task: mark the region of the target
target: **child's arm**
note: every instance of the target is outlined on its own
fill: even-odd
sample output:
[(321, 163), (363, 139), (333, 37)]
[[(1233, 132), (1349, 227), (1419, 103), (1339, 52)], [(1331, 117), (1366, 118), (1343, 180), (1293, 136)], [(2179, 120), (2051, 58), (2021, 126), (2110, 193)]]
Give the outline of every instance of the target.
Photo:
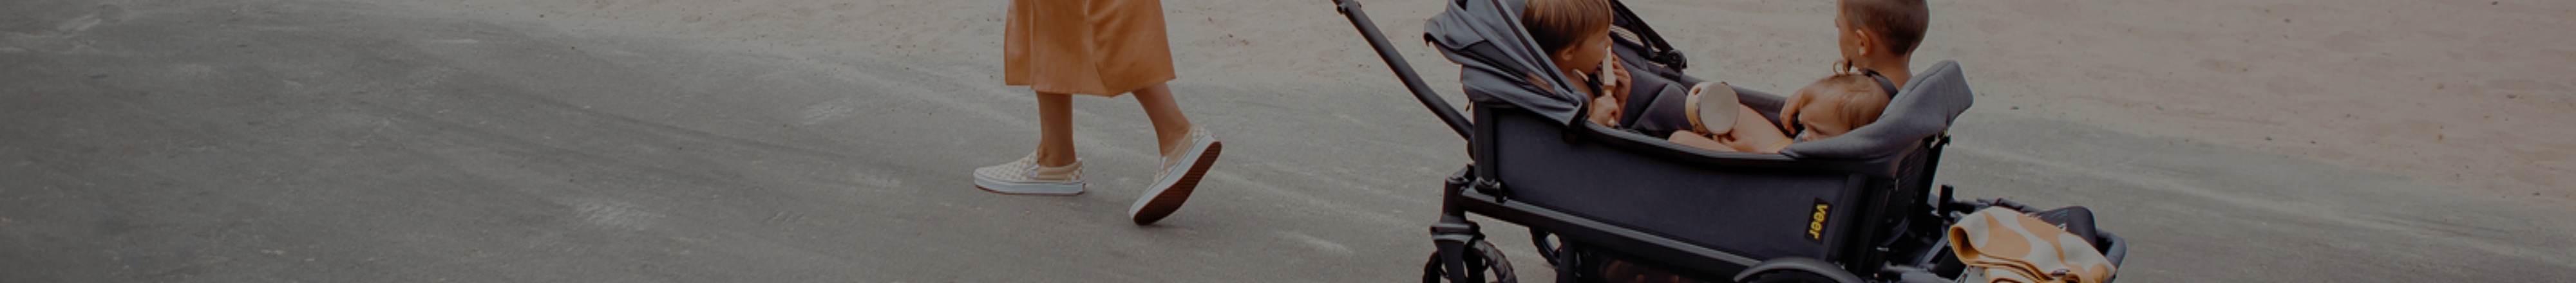
[(1601, 68), (1597, 71), (1602, 82), (1598, 82), (1602, 88), (1601, 93), (1596, 93), (1592, 103), (1592, 115), (1586, 118), (1597, 124), (1608, 126), (1617, 127), (1623, 113), (1622, 109), (1626, 102), (1629, 95), (1630, 87), (1629, 73), (1620, 63), (1617, 55), (1613, 52), (1604, 58)]
[(1815, 98), (1810, 95), (1806, 95), (1806, 91), (1802, 89), (1797, 93), (1787, 97), (1779, 111), (1779, 116), (1786, 122), (1795, 122), (1787, 120), (1799, 118), (1800, 112), (1809, 104), (1816, 103)]
[(1717, 141), (1741, 152), (1777, 153), (1782, 148), (1777, 145), (1791, 140), (1788, 136), (1780, 130), (1769, 123), (1769, 120), (1757, 112), (1747, 108), (1738, 112), (1739, 117), (1734, 126), (1730, 129), (1728, 134), (1720, 136)]
[(1594, 123), (1605, 126), (1618, 127), (1618, 122), (1622, 114), (1621, 103), (1611, 96), (1596, 96), (1590, 103), (1591, 110), (1586, 119)]
[(1777, 153), (1782, 148), (1778, 146), (1791, 139), (1768, 123), (1768, 119), (1756, 112), (1746, 108), (1738, 112), (1739, 117), (1732, 127), (1716, 129), (1723, 132), (1715, 133), (1713, 139), (1709, 134), (1690, 131), (1676, 131), (1667, 138), (1669, 142), (1712, 151), (1729, 152)]

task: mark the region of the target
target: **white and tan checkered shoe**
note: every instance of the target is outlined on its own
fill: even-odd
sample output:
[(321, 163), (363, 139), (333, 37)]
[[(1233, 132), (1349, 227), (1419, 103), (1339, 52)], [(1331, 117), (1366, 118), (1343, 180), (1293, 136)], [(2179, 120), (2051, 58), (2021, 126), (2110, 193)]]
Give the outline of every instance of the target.
[(1192, 128), (1185, 139), (1187, 146), (1163, 154), (1163, 168), (1146, 191), (1131, 207), (1128, 214), (1136, 225), (1148, 225), (1167, 217), (1187, 200), (1205, 173), (1213, 164), (1222, 149), (1221, 143), (1204, 129)]
[(1084, 192), (1085, 184), (1080, 178), (1082, 162), (1078, 159), (1070, 165), (1059, 167), (1046, 167), (1036, 164), (1035, 153), (1009, 163), (979, 168), (973, 172), (977, 188), (996, 193), (1007, 194), (1049, 195), (1077, 195)]

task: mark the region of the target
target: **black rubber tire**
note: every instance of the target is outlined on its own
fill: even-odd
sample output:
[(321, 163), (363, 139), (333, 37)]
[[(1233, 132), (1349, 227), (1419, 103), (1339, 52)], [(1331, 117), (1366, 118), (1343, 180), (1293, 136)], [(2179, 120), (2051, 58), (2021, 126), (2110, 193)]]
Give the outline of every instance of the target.
[[(1469, 272), (1474, 273), (1467, 277), (1474, 279), (1491, 279), (1491, 281), (1474, 283), (1517, 283), (1517, 279), (1509, 262), (1500, 251), (1493, 247), (1490, 243), (1480, 239), (1472, 242), (1462, 259), (1468, 261), (1469, 267)], [(1439, 253), (1433, 252), (1425, 267), (1424, 282), (1428, 283), (1439, 282), (1447, 282)], [(1450, 282), (1454, 283), (1471, 283), (1469, 282)]]
[(1838, 283), (1834, 280), (1825, 276), (1802, 271), (1788, 270), (1783, 270), (1779, 271), (1766, 272), (1755, 276), (1750, 277), (1739, 283)]

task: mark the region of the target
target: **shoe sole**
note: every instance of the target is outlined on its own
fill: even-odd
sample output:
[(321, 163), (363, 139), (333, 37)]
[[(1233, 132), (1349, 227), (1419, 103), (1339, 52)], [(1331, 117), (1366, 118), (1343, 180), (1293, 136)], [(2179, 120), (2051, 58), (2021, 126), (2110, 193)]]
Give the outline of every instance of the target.
[(1193, 192), (1195, 185), (1199, 183), (1207, 170), (1211, 168), (1215, 159), (1219, 156), (1222, 150), (1222, 142), (1211, 141), (1206, 151), (1191, 163), (1190, 167), (1173, 185), (1157, 194), (1133, 212), (1131, 219), (1136, 225), (1148, 225), (1156, 222), (1168, 216), (1179, 208)]
[(977, 180), (976, 188), (997, 194), (1014, 195), (1033, 195), (1056, 196), (1070, 196), (1079, 195), (1087, 191), (1087, 184), (1073, 185), (1074, 189), (1071, 193), (1054, 193), (1032, 192), (1015, 192), (992, 189), (981, 180)]

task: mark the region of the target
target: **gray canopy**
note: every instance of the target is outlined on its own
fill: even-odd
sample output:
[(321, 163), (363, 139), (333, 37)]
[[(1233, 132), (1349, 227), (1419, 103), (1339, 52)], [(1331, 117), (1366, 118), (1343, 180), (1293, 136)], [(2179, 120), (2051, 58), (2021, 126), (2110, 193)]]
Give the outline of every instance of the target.
[[(1523, 0), (1455, 0), (1450, 2), (1446, 10), (1430, 19), (1425, 25), (1426, 38), (1441, 49), (1450, 60), (1462, 66), (1461, 82), (1465, 87), (1470, 99), (1479, 102), (1504, 102), (1530, 110), (1553, 120), (1570, 123), (1575, 120), (1585, 97), (1573, 89), (1577, 85), (1557, 71), (1545, 53), (1525, 31), (1518, 20)], [(1546, 80), (1550, 88), (1542, 88), (1528, 82), (1527, 78)]]

